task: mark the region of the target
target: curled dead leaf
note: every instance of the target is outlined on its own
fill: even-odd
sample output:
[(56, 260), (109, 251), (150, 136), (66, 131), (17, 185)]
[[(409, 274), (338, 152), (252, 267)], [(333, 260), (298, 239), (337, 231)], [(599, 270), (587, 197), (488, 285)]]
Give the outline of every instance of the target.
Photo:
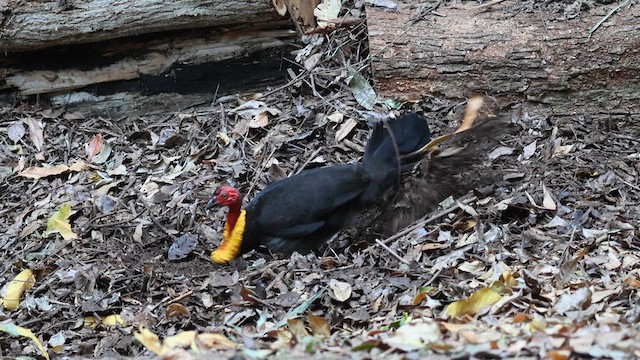
[(184, 316), (188, 317), (191, 315), (189, 310), (184, 306), (180, 304), (176, 303), (171, 303), (167, 308), (165, 314), (167, 318), (171, 318), (175, 317)]
[(262, 128), (268, 125), (269, 123), (269, 112), (265, 111), (259, 113), (251, 120), (247, 124), (249, 128)]
[(101, 134), (95, 134), (89, 143), (85, 145), (85, 154), (87, 155), (87, 159), (90, 160), (102, 150), (104, 144), (104, 140)]
[(27, 124), (29, 128), (30, 137), (37, 151), (41, 151), (44, 147), (44, 135), (43, 128), (44, 130), (44, 125), (42, 121), (35, 120), (34, 118), (29, 118), (22, 120)]

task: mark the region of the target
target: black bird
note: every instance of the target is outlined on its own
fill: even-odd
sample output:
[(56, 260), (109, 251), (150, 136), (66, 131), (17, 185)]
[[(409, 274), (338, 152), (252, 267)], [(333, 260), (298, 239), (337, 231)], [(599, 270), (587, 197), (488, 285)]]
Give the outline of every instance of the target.
[(412, 168), (424, 155), (424, 147), (430, 142), (430, 132), (425, 118), (417, 113), (408, 113), (388, 122), (376, 124), (367, 145), (362, 163), (330, 166), (308, 170), (269, 185), (262, 191), (243, 209), (241, 192), (230, 186), (222, 186), (216, 189), (207, 206), (207, 210), (217, 205), (229, 207), (224, 229), (223, 243), (210, 255), (213, 262), (226, 263), (243, 253), (262, 245), (275, 252), (289, 253), (294, 251), (305, 252), (315, 249), (331, 238), (339, 231), (351, 225), (356, 215), (366, 208), (380, 203), (399, 186), (402, 173)]

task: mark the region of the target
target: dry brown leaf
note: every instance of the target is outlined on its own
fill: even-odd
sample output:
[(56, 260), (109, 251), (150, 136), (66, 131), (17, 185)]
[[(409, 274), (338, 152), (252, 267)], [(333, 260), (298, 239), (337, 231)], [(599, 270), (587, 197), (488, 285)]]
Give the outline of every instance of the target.
[(256, 294), (252, 291), (248, 289), (243, 285), (242, 284), (239, 292), (243, 300), (249, 302), (256, 304), (260, 304), (260, 303), (256, 298)]
[(253, 119), (248, 122), (248, 127), (251, 128), (262, 128), (268, 125), (269, 123), (269, 114), (266, 110), (262, 112), (258, 113)]
[(560, 288), (573, 276), (576, 270), (578, 262), (583, 258), (588, 251), (588, 248), (583, 248), (575, 257), (569, 260), (562, 264), (558, 273), (555, 278), (557, 287)]
[(434, 250), (448, 247), (449, 245), (438, 243), (428, 243), (421, 245), (421, 246), (420, 250), (423, 251)]
[(523, 313), (519, 313), (515, 315), (513, 319), (514, 323), (523, 323), (529, 321), (529, 317), (525, 314)]
[(547, 352), (547, 357), (552, 360), (566, 360), (570, 358), (571, 352), (570, 350), (554, 350)]
[(38, 151), (42, 151), (44, 147), (44, 133), (43, 131), (44, 125), (42, 121), (38, 121), (33, 118), (29, 117), (29, 118), (22, 120), (27, 124), (29, 128), (30, 137), (35, 147)]
[(419, 292), (414, 298), (412, 302), (412, 305), (416, 306), (420, 304), (428, 295), (433, 293), (438, 289), (430, 287), (427, 287)]
[(337, 142), (340, 142), (350, 134), (357, 124), (356, 120), (352, 118), (349, 118), (341, 125), (336, 133), (335, 138)]
[(34, 179), (39, 179), (45, 177), (59, 175), (66, 172), (70, 171), (77, 172), (88, 168), (88, 164), (81, 161), (79, 161), (70, 166), (65, 165), (61, 164), (50, 167), (30, 167), (24, 170), (17, 175), (21, 176)]
[(632, 277), (630, 276), (624, 280), (624, 283), (633, 287), (640, 288), (640, 278), (636, 277)]
[(102, 150), (104, 142), (104, 140), (101, 134), (97, 134), (95, 135), (94, 135), (90, 142), (90, 143), (85, 145), (85, 153), (87, 156), (87, 160), (90, 160)]
[(313, 335), (323, 337), (328, 337), (331, 335), (329, 322), (324, 318), (316, 315), (309, 311), (307, 317), (307, 319)]
[(188, 317), (191, 315), (189, 310), (184, 306), (180, 304), (176, 303), (173, 303), (168, 306), (166, 310), (165, 314), (167, 318), (171, 318), (175, 317), (184, 316)]
[(298, 318), (294, 319), (289, 319), (287, 322), (289, 328), (291, 332), (297, 339), (301, 339), (307, 336), (309, 336), (309, 334), (306, 329), (302, 320)]

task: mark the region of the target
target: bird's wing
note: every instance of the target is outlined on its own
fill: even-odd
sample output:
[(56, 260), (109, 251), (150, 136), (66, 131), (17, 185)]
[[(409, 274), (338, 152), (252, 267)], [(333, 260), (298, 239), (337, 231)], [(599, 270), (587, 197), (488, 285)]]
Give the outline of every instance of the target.
[(364, 176), (361, 165), (356, 164), (320, 168), (306, 171), (268, 186), (247, 206), (247, 211), (252, 214), (254, 224), (265, 234), (287, 238), (294, 238), (307, 236), (323, 228), (328, 217), (339, 209), (358, 198), (367, 185), (368, 181)]

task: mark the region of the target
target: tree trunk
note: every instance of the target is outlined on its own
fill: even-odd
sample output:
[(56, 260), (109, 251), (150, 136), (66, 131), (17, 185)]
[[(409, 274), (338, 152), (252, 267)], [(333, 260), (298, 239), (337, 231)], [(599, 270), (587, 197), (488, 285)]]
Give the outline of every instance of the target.
[(9, 0), (0, 2), (0, 51), (7, 52), (30, 50), (53, 46), (95, 42), (143, 34), (176, 30), (244, 24), (268, 23), (282, 18), (267, 0), (187, 0), (183, 1), (137, 0), (118, 1), (106, 0), (28, 1)]
[(531, 12), (517, 11), (510, 13), (509, 9), (525, 6), (522, 2), (506, 1), (494, 1), (492, 6), (471, 6), (467, 9), (448, 5), (429, 12), (419, 21), (411, 25), (418, 11), (409, 1), (401, 0), (396, 12), (369, 6), (367, 12), (375, 84), (380, 93), (385, 96), (417, 97), (428, 94), (454, 99), (467, 97), (475, 92), (487, 93), (505, 102), (539, 104), (554, 115), (569, 116), (578, 114), (599, 117), (618, 116), (640, 118), (640, 9), (637, 5), (623, 7), (606, 21), (590, 36), (589, 30), (600, 21), (614, 6), (598, 6), (572, 19), (560, 19), (562, 15), (539, 9)]

